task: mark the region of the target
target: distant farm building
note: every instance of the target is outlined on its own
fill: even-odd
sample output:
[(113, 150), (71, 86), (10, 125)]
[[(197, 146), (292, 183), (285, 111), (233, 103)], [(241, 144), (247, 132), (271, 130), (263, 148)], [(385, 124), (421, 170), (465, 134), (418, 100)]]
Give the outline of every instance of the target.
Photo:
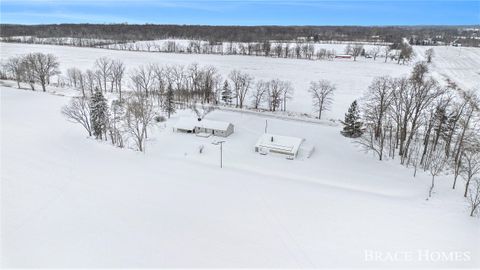
[(301, 138), (293, 137), (276, 135), (265, 133), (259, 139), (255, 146), (255, 152), (262, 154), (273, 153), (277, 154), (284, 155), (289, 159), (294, 159), (297, 155), (301, 145), (305, 139)]
[(189, 133), (193, 133), (197, 134), (210, 136), (211, 135), (215, 136), (226, 137), (230, 135), (234, 132), (234, 127), (232, 123), (227, 122), (204, 119), (200, 121), (196, 119), (190, 118), (180, 118), (176, 124), (174, 128), (177, 132)]
[(335, 58), (344, 59), (351, 59), (352, 57), (352, 56), (347, 54), (344, 54), (340, 55), (336, 55)]

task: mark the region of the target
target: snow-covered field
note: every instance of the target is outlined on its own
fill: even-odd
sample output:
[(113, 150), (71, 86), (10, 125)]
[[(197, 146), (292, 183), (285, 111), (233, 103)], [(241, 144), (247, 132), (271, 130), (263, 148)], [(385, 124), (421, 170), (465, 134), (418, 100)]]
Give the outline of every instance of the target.
[[(1, 237), (1, 267), (330, 267), (424, 266), (431, 267), (480, 267), (480, 219), (468, 217), (467, 208), (460, 189), (450, 190), (451, 177), (439, 177), (433, 198), (425, 201), (430, 179), (428, 175), (421, 173), (414, 179), (411, 171), (393, 162), (380, 162), (362, 152), (349, 140), (339, 135), (339, 127), (270, 119), (268, 132), (304, 138), (317, 149), (310, 159), (287, 160), (282, 158), (255, 154), (253, 146), (263, 131), (265, 118), (254, 115), (220, 111), (207, 115), (209, 119), (231, 121), (235, 126), (235, 132), (224, 145), (224, 169), (219, 169), (219, 148), (211, 143), (214, 139), (173, 133), (172, 126), (185, 111), (181, 112), (164, 124), (154, 127), (144, 153), (119, 148), (87, 138), (80, 126), (67, 122), (60, 113), (61, 107), (69, 101), (68, 97), (1, 86)], [(121, 52), (124, 60), (131, 64), (154, 59), (184, 63), (193, 57), (198, 61), (217, 61), (227, 67), (234, 64), (252, 68), (257, 65), (257, 74), (274, 75), (260, 64), (265, 60), (273, 70), (292, 76), (286, 71), (295, 61), (242, 57), (178, 56)], [(117, 52), (47, 46), (34, 49), (58, 54), (64, 69), (70, 65), (89, 66), (95, 58), (103, 55), (117, 56)], [(341, 65), (352, 68), (363, 63), (324, 62), (309, 62), (304, 65), (318, 65), (317, 72), (333, 73), (325, 67)], [(440, 252), (461, 252), (463, 260), (435, 259)], [(27, 52), (30, 47), (9, 47), (2, 44), (2, 55)], [(365, 252), (382, 252), (386, 261), (365, 261)], [(399, 261), (391, 262), (386, 256), (401, 253)], [(401, 69), (395, 65), (374, 63), (378, 67)], [(198, 154), (198, 145), (204, 145), (204, 153)], [(401, 259), (404, 253), (412, 254), (411, 259)], [(366, 79), (366, 73), (357, 77)], [(304, 78), (301, 71), (296, 76)]]
[[(202, 47), (209, 44), (209, 41), (203, 40), (175, 39), (161, 39), (159, 40), (138, 41), (119, 44), (112, 44), (96, 46), (98, 47), (127, 50), (152, 51), (166, 51), (169, 44), (175, 43), (175, 47), (176, 51), (187, 52), (187, 48), (192, 42)], [(338, 54), (343, 54), (347, 45), (353, 46), (356, 44), (362, 44), (367, 52), (369, 50), (375, 45), (371, 42), (338, 41), (331, 41), (331, 43), (314, 43), (312, 42), (298, 43), (300, 46), (308, 44), (313, 46), (317, 53), (320, 49), (333, 50)], [(222, 42), (215, 45), (215, 51), (226, 53), (228, 54), (230, 47), (234, 48), (239, 54), (241, 51), (240, 47), (247, 48), (249, 43), (245, 42)], [(276, 44), (280, 44), (284, 47), (288, 45), (291, 50), (293, 48), (298, 44), (293, 41), (287, 43), (283, 42), (269, 41), (273, 49)], [(378, 45), (385, 45), (385, 43), (378, 43)]]
[[(101, 49), (43, 45), (0, 43), (0, 61), (5, 61), (9, 56), (34, 52), (53, 53), (59, 58), (63, 72), (72, 67), (77, 67), (83, 69), (92, 68), (95, 60), (100, 57), (105, 56), (124, 61), (129, 70), (145, 64), (154, 63), (162, 65), (176, 64), (183, 65), (188, 65), (192, 63), (215, 66), (225, 78), (232, 69), (238, 69), (249, 73), (254, 76), (256, 80), (265, 80), (277, 78), (291, 81), (295, 89), (294, 97), (287, 106), (287, 110), (304, 113), (313, 113), (312, 103), (308, 88), (312, 80), (326, 79), (332, 81), (337, 87), (331, 111), (324, 114), (326, 119), (337, 119), (342, 118), (348, 107), (353, 100), (360, 98), (375, 76), (397, 76), (408, 75), (411, 69), (411, 65), (399, 65), (389, 60), (386, 64), (382, 58), (375, 60), (361, 57), (355, 62), (349, 59), (336, 59), (332, 61), (312, 61), (300, 59), (281, 59), (266, 57), (231, 55), (176, 54), (170, 53), (122, 51)], [(431, 69), (433, 74), (440, 80), (450, 79), (465, 89), (480, 89), (480, 48), (444, 47), (434, 47), (435, 55)], [(345, 44), (316, 44), (328, 49), (334, 49), (339, 52), (343, 51)], [(423, 52), (430, 47), (415, 46), (416, 60), (423, 60)]]
[[(174, 133), (172, 127), (179, 117), (191, 114), (187, 110), (176, 114), (165, 124), (159, 124), (151, 131), (145, 154), (88, 139), (81, 127), (67, 122), (59, 112), (75, 92), (55, 88), (58, 95), (9, 88), (13, 82), (0, 82), (1, 114), (1, 196), (0, 265), (7, 267), (326, 267), (426, 266), (480, 267), (480, 219), (468, 217), (468, 210), (460, 189), (451, 190), (451, 177), (439, 177), (433, 198), (425, 201), (431, 178), (422, 172), (413, 179), (412, 172), (394, 162), (379, 162), (340, 135), (338, 126), (269, 118), (269, 132), (281, 135), (301, 137), (316, 150), (310, 159), (301, 153), (299, 159), (291, 161), (279, 157), (258, 155), (253, 148), (263, 131), (266, 117), (257, 114), (223, 111), (215, 111), (206, 118), (233, 122), (236, 131), (224, 145), (224, 169), (219, 169), (219, 148), (211, 143), (216, 139)], [(312, 113), (312, 106), (308, 88), (311, 80), (327, 79), (337, 85), (334, 103), (325, 118), (341, 118), (352, 101), (360, 97), (375, 76), (407, 76), (412, 66), (370, 59), (319, 61), (258, 57), (137, 52), (60, 46), (0, 43), (0, 63), (14, 55), (35, 52), (53, 53), (59, 58), (62, 72), (72, 67), (92, 68), (95, 60), (103, 56), (123, 60), (129, 69), (150, 63), (187, 65), (195, 62), (201, 65), (214, 65), (224, 77), (233, 69), (239, 69), (263, 80), (277, 78), (292, 81), (296, 93), (286, 108), (290, 111)], [(450, 78), (463, 88), (480, 88), (480, 48), (434, 47), (436, 56), (431, 67), (434, 75), (440, 79)], [(467, 252), (470, 258), (464, 261), (434, 260), (439, 252)], [(364, 252), (381, 252), (383, 260), (367, 261)], [(392, 261), (384, 256), (411, 252), (411, 258)], [(419, 60), (428, 47), (414, 47)], [(345, 44), (327, 45), (333, 47), (341, 51)], [(204, 145), (204, 153), (198, 154), (199, 145)]]
[[(96, 59), (103, 56), (123, 60), (129, 70), (149, 63), (156, 63), (162, 65), (174, 64), (187, 65), (195, 62), (201, 65), (214, 65), (225, 78), (232, 69), (238, 69), (253, 75), (256, 80), (267, 80), (276, 78), (291, 81), (295, 89), (293, 99), (287, 105), (288, 110), (305, 113), (313, 113), (312, 100), (308, 90), (311, 81), (323, 79), (329, 80), (335, 84), (337, 88), (332, 106), (332, 110), (325, 113), (325, 119), (333, 118), (337, 119), (342, 118), (352, 101), (362, 96), (363, 92), (367, 89), (374, 77), (387, 75), (394, 76), (407, 75), (412, 67), (400, 65), (392, 62), (384, 63), (382, 59), (375, 61), (371, 59), (360, 58), (355, 62), (349, 59), (336, 59), (332, 61), (317, 61), (249, 56), (185, 54), (121, 51), (90, 48), (68, 47), (61, 46), (0, 43), (1, 55), (0, 59), (4, 60), (12, 55), (23, 54), (31, 52), (42, 52), (55, 54), (59, 58), (61, 70), (65, 73), (68, 68), (77, 67), (83, 69), (92, 68)], [(346, 45), (339, 44), (330, 46), (339, 46), (343, 47)]]
[(434, 59), (432, 63), (432, 70), (439, 75), (438, 78), (449, 78), (459, 85), (459, 87), (466, 89), (476, 89), (480, 92), (480, 48), (468, 47), (462, 47), (440, 46), (433, 47), (425, 46), (415, 46), (414, 50), (420, 59), (422, 59), (425, 51), (430, 48), (433, 48), (435, 53)]

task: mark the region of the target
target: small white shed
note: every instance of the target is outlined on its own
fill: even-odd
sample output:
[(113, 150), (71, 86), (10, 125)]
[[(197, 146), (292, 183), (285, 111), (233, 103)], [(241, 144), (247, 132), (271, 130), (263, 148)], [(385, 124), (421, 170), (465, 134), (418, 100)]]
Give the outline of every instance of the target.
[(278, 154), (285, 155), (289, 158), (295, 158), (297, 155), (301, 145), (305, 139), (301, 138), (293, 137), (286, 136), (276, 135), (265, 133), (260, 137), (255, 146), (255, 152), (264, 153), (274, 153)]

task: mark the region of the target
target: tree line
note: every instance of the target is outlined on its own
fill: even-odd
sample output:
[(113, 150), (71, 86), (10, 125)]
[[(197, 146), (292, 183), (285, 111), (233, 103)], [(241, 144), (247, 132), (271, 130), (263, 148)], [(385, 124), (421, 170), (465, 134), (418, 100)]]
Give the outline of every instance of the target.
[[(34, 36), (43, 38), (58, 37), (106, 39), (122, 41), (131, 41), (175, 38), (207, 40), (213, 42), (223, 41), (244, 42), (261, 42), (265, 40), (295, 40), (299, 38), (306, 38), (316, 41), (324, 40), (386, 42), (392, 43), (405, 37), (415, 37), (419, 39), (425, 39), (434, 37), (438, 40), (448, 43), (456, 39), (458, 35), (469, 35), (468, 31), (463, 26), (219, 26), (197, 25), (167, 25), (145, 24), (141, 25), (129, 24), (67, 24), (33, 25), (0, 24), (0, 33), (1, 37), (22, 36)], [(472, 46), (479, 43), (474, 39), (468, 39), (465, 41), (476, 42)]]
[[(157, 52), (173, 53), (204, 54), (239, 55), (258, 56), (280, 58), (286, 58), (316, 60), (331, 60), (337, 56), (338, 52), (334, 49), (316, 48), (315, 43), (302, 41), (290, 42), (277, 42), (273, 41), (253, 42), (210, 42), (199, 40), (189, 40), (185, 46), (182, 42), (172, 40), (168, 40), (161, 42), (149, 41), (138, 43), (117, 43), (99, 46), (99, 47), (117, 50)], [(349, 42), (341, 54), (351, 55), (355, 61), (360, 56), (371, 58), (375, 61), (378, 57), (384, 57), (385, 61), (389, 60), (403, 60), (402, 64), (412, 59), (414, 55), (412, 47), (406, 43), (401, 41), (393, 44), (377, 43), (372, 43), (370, 49), (365, 49), (364, 44), (362, 43)]]
[[(28, 83), (32, 90), (35, 90), (35, 84), (37, 83), (41, 85), (43, 91), (46, 92), (46, 87), (54, 76), (60, 74), (59, 67), (59, 63), (56, 57), (52, 54), (34, 53), (30, 53), (28, 54), (9, 58), (3, 66), (6, 73), (9, 73), (10, 77), (16, 81), (19, 89), (21, 81), (22, 82)], [(5, 73), (2, 76), (7, 76)]]
[[(27, 83), (34, 91), (36, 85), (41, 84), (43, 92), (56, 76), (55, 85), (61, 87), (71, 87), (79, 91), (81, 95), (72, 99), (69, 105), (63, 108), (62, 112), (69, 120), (81, 124), (89, 135), (101, 140), (109, 140), (113, 145), (124, 147), (126, 141), (133, 140), (138, 151), (144, 151), (148, 128), (154, 121), (164, 121), (164, 115), (168, 118), (180, 108), (191, 108), (201, 119), (212, 106), (229, 106), (242, 109), (246, 108), (273, 111), (287, 111), (287, 105), (293, 97), (294, 89), (292, 82), (278, 79), (257, 80), (250, 74), (234, 69), (224, 78), (214, 66), (201, 66), (195, 63), (186, 66), (149, 64), (136, 67), (127, 72), (125, 64), (121, 60), (102, 57), (96, 60), (91, 69), (82, 70), (75, 67), (67, 69), (64, 75), (60, 73), (58, 60), (53, 54), (33, 53), (10, 57), (3, 66), (6, 71), (4, 77), (16, 81), (18, 88), (21, 88), (21, 83)], [(312, 82), (309, 91), (312, 96), (314, 110), (318, 112), (318, 118), (321, 118), (323, 112), (329, 109), (335, 87), (331, 82), (323, 81)], [(205, 104), (196, 109), (196, 103)]]
[(413, 167), (413, 175), (415, 176), (419, 168), (431, 174), (431, 182), (427, 198), (431, 197), (434, 191), (436, 177), (442, 174), (452, 173), (452, 189), (458, 188), (458, 177), (463, 179), (465, 184), (463, 192), (464, 197), (470, 202), (470, 216), (474, 215), (479, 211), (480, 195), (480, 98), (474, 90), (469, 91), (458, 88), (455, 84), (450, 82), (448, 86), (443, 86), (429, 74), (429, 64), (425, 62), (417, 62), (409, 76), (394, 78), (387, 76), (375, 78), (361, 101), (362, 106), (360, 110), (356, 102), (351, 107), (345, 117), (343, 135), (350, 137), (357, 137), (356, 142), (366, 150), (374, 153), (379, 160), (390, 159), (398, 159), (401, 164), (407, 167)]
[[(36, 84), (40, 84), (44, 92), (54, 77), (56, 77), (56, 85), (60, 87), (71, 87), (81, 92), (82, 97), (94, 96), (97, 90), (104, 94), (111, 93), (117, 94), (119, 102), (123, 101), (125, 92), (141, 92), (158, 106), (164, 106), (163, 110), (169, 118), (175, 106), (188, 106), (195, 103), (230, 106), (242, 109), (249, 108), (257, 110), (280, 111), (287, 111), (287, 105), (293, 97), (294, 91), (293, 84), (289, 81), (279, 79), (263, 80), (255, 80), (254, 76), (239, 70), (232, 70), (226, 77), (222, 76), (214, 66), (200, 66), (196, 62), (187, 66), (179, 65), (165, 65), (151, 64), (141, 65), (128, 71), (125, 65), (121, 60), (104, 57), (98, 58), (90, 69), (69, 68), (63, 76), (60, 72), (58, 60), (54, 55), (39, 53), (9, 57), (3, 65), (5, 72), (3, 77), (15, 80), (19, 89), (22, 83), (28, 83), (33, 91)], [(318, 118), (322, 117), (322, 112), (329, 110), (335, 88), (333, 84), (326, 80), (312, 82), (309, 91), (312, 97), (314, 111), (318, 112)]]

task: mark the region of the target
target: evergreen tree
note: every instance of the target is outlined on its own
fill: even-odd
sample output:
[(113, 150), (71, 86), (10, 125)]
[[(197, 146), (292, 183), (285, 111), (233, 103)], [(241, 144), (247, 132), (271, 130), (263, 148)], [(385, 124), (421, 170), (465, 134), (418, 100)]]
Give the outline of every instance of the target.
[(169, 85), (166, 92), (166, 95), (163, 101), (163, 110), (167, 113), (168, 117), (169, 119), (171, 115), (171, 114), (175, 113), (176, 110), (174, 100), (174, 91), (171, 85)]
[[(108, 124), (108, 107), (107, 102), (101, 91), (96, 87), (95, 91), (90, 100), (91, 122), (92, 131), (94, 136), (98, 139), (102, 139), (106, 133)], [(105, 138), (106, 140), (106, 135)]]
[(223, 88), (221, 93), (221, 97), (222, 101), (226, 104), (231, 105), (232, 101), (232, 94), (227, 80), (225, 80)]
[(345, 115), (345, 119), (341, 122), (344, 126), (343, 131), (341, 131), (341, 134), (347, 137), (354, 138), (356, 138), (362, 135), (363, 131), (362, 132), (362, 127), (363, 123), (360, 121), (360, 117), (359, 110), (357, 105), (357, 101), (355, 100), (351, 105), (348, 110), (348, 111)]

